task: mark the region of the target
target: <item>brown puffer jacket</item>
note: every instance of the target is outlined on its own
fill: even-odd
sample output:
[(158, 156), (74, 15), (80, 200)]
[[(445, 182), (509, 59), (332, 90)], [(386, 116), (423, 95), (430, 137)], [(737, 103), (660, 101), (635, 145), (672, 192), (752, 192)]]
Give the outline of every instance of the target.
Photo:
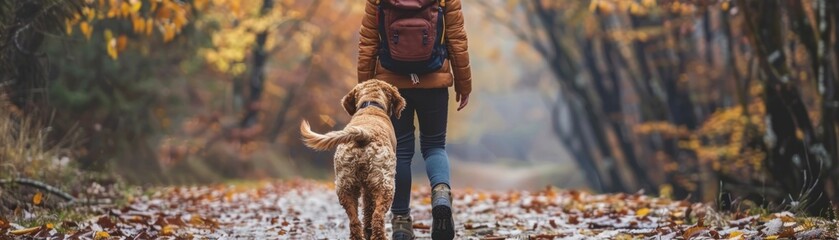
[(358, 81), (362, 82), (373, 78), (385, 81), (401, 89), (408, 88), (445, 88), (454, 85), (456, 93), (468, 95), (471, 91), (471, 72), (466, 33), (465, 29), (460, 0), (445, 0), (445, 16), (447, 45), (449, 56), (441, 69), (436, 72), (420, 75), (419, 84), (413, 85), (409, 76), (395, 73), (383, 68), (377, 58), (377, 52), (379, 45), (379, 34), (377, 28), (377, 0), (367, 0), (360, 35), (358, 67)]

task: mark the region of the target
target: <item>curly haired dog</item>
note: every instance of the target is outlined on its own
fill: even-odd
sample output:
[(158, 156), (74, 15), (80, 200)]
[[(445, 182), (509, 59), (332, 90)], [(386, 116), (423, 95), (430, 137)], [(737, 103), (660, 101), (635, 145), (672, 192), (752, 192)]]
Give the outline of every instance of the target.
[[(310, 148), (321, 151), (337, 148), (334, 158), (335, 180), (337, 195), (350, 220), (351, 239), (374, 239), (387, 239), (384, 224), (384, 217), (392, 202), (394, 191), (394, 181), (396, 159), (395, 154), (396, 138), (390, 118), (391, 114), (398, 118), (405, 107), (405, 101), (394, 86), (379, 80), (372, 79), (356, 85), (342, 100), (342, 105), (353, 118), (343, 130), (320, 134), (312, 131), (307, 121), (303, 121), (300, 128), (304, 143)], [(362, 235), (362, 225), (358, 218), (358, 198), (363, 195), (364, 235)]]

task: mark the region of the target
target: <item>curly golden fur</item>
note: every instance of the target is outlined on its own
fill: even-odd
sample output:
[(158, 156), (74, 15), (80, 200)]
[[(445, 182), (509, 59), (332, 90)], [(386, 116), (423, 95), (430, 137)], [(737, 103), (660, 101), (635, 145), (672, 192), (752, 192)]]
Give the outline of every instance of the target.
[[(395, 154), (396, 138), (390, 118), (391, 114), (398, 118), (405, 106), (405, 101), (394, 86), (380, 80), (369, 80), (355, 86), (342, 100), (342, 105), (352, 117), (351, 121), (343, 130), (322, 134), (314, 133), (306, 121), (301, 122), (301, 133), (305, 144), (313, 149), (321, 151), (337, 148), (334, 159), (336, 192), (341, 204), (345, 209), (350, 221), (351, 239), (374, 239), (387, 239), (384, 224), (384, 217), (393, 199), (396, 158)], [(358, 199), (363, 196), (363, 227), (358, 218)], [(368, 101), (377, 102), (386, 109), (373, 106), (360, 108), (361, 104)]]

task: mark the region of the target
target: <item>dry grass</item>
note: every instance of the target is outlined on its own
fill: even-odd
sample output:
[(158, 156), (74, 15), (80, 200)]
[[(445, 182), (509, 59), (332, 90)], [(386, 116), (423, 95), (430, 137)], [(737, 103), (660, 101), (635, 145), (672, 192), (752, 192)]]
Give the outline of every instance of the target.
[(73, 146), (75, 135), (71, 135), (55, 140), (50, 135), (50, 128), (41, 126), (38, 122), (29, 117), (16, 114), (12, 111), (7, 111), (0, 109), (0, 145), (0, 179), (21, 178), (28, 178), (41, 180), (52, 184), (65, 183), (78, 173), (76, 168), (72, 166), (72, 153), (69, 149)]
[[(75, 165), (72, 149), (77, 138), (75, 134), (59, 138), (51, 136), (50, 128), (31, 117), (18, 111), (4, 101), (0, 95), (0, 216), (25, 221), (37, 221), (38, 218), (29, 219), (30, 213), (45, 211), (37, 216), (52, 216), (57, 206), (62, 206), (66, 201), (53, 192), (46, 189), (18, 184), (13, 180), (21, 178), (39, 181), (56, 188), (61, 192), (78, 193), (80, 187), (88, 174), (81, 172)], [(42, 194), (43, 200), (35, 203), (32, 197), (37, 194)]]

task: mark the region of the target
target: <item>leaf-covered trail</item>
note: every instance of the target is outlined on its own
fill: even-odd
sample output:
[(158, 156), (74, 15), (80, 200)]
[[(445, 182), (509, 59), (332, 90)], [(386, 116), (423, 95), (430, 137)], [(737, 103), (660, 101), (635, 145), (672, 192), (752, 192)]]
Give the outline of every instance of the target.
[[(712, 214), (705, 205), (649, 197), (637, 194), (594, 195), (576, 191), (560, 191), (549, 187), (540, 191), (491, 192), (462, 189), (455, 194), (456, 219), (459, 239), (611, 239), (620, 238), (689, 239), (706, 237), (735, 239), (789, 237), (818, 239), (835, 238), (836, 222), (794, 217), (788, 213), (761, 216)], [(107, 236), (131, 239), (165, 238), (256, 239), (344, 239), (348, 237), (346, 217), (330, 184), (312, 181), (298, 180), (233, 186), (175, 187), (161, 189), (153, 194), (131, 200), (129, 205), (119, 209), (108, 210), (101, 216), (86, 222), (62, 226), (70, 230), (63, 234), (44, 226), (21, 235), (94, 238)], [(430, 210), (427, 187), (414, 190), (412, 205), (418, 239), (430, 239)], [(0, 232), (0, 237), (21, 233), (23, 226), (8, 226)]]

